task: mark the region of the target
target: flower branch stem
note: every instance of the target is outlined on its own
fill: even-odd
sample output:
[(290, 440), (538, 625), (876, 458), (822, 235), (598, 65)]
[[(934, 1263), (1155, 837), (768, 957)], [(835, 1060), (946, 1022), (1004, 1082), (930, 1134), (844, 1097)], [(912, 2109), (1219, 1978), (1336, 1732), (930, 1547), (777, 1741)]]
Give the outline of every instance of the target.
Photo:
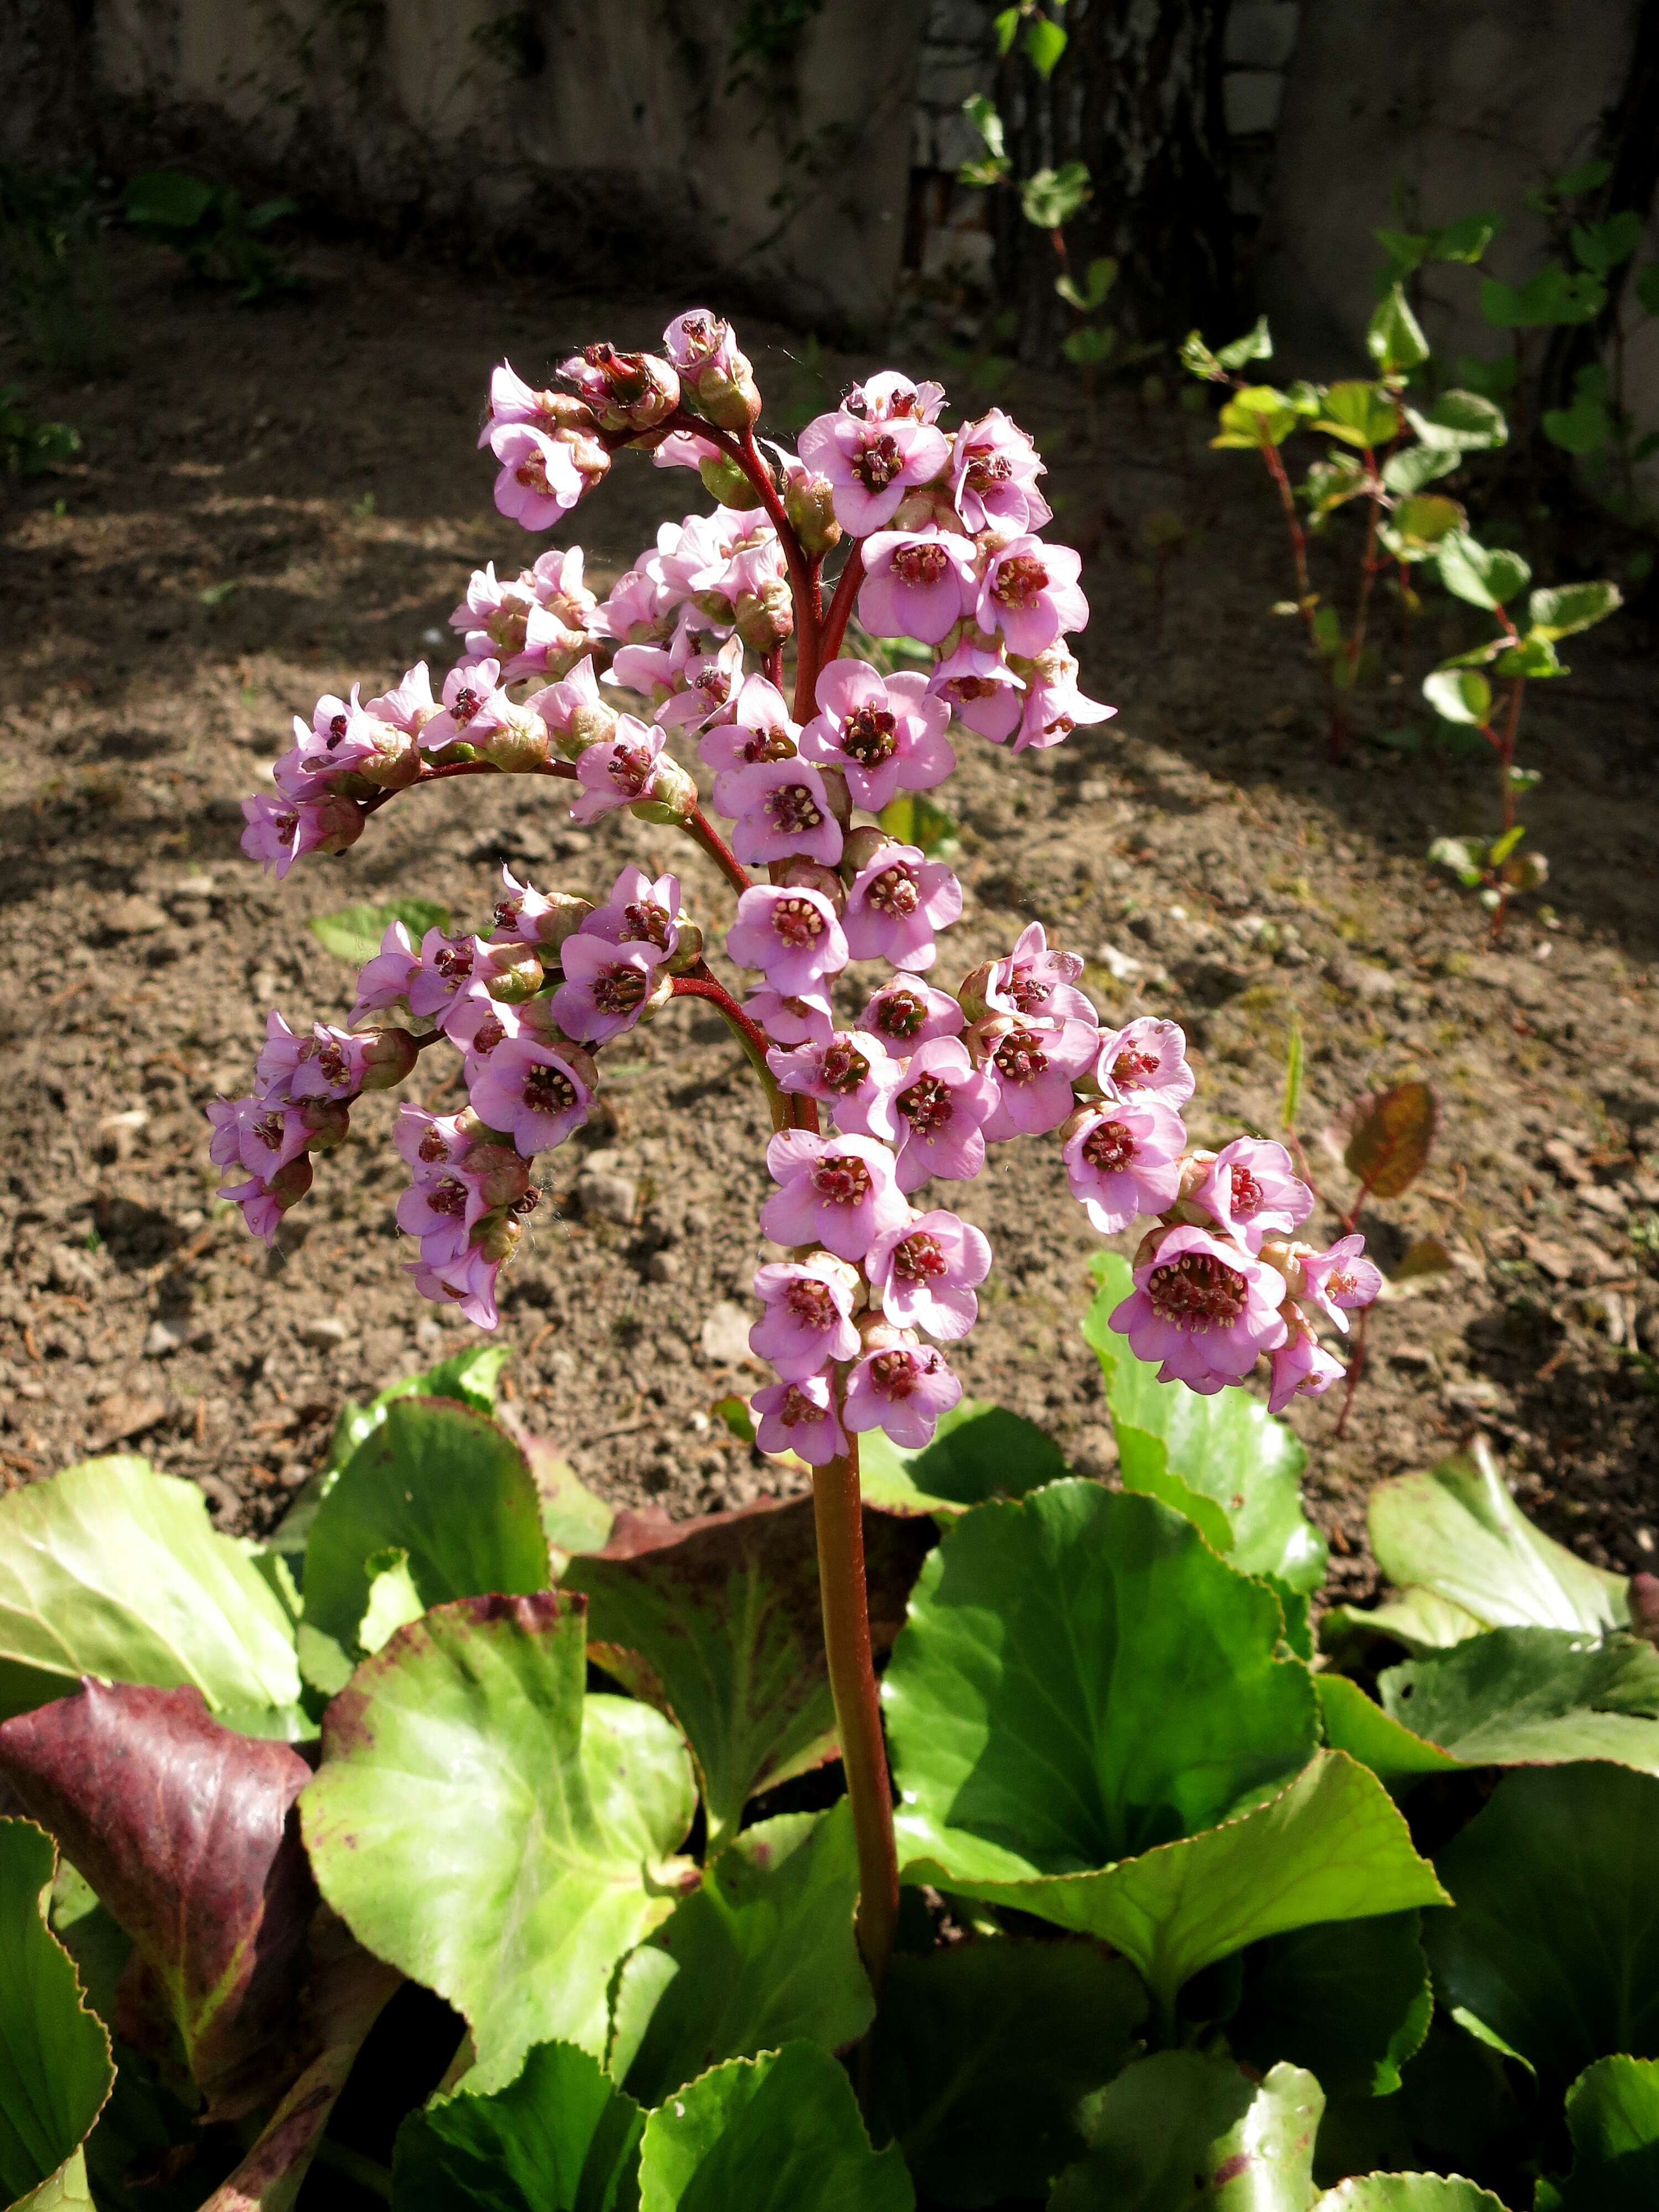
[(709, 822), (700, 806), (694, 806), (684, 824), (687, 833), (714, 862), (739, 896), (751, 887), (751, 879), (714, 826)]
[(547, 761), (527, 769), (506, 770), (488, 761), (481, 759), (426, 767), (414, 782), (384, 791), (359, 804), (365, 819), (405, 790), (424, 787), (435, 782), (468, 775), (531, 773), (574, 781), (576, 774), (574, 765), (565, 761)]
[(713, 1005), (726, 1022), (757, 1073), (766, 1096), (775, 1132), (796, 1127), (791, 1098), (781, 1091), (767, 1063), (768, 1040), (720, 983), (702, 965), (701, 971), (674, 978), (672, 990), (674, 997), (696, 997)]
[(827, 1661), (855, 1838), (860, 1872), (860, 1896), (855, 1922), (858, 1942), (872, 1985), (879, 1994), (894, 1940), (898, 1911), (898, 1874), (891, 1795), (869, 1631), (857, 1440), (850, 1437), (848, 1454), (813, 1470), (813, 1494), (822, 1613)]
[(865, 574), (861, 544), (855, 544), (839, 575), (822, 630), (820, 641), (820, 669), (839, 653), (858, 588)]

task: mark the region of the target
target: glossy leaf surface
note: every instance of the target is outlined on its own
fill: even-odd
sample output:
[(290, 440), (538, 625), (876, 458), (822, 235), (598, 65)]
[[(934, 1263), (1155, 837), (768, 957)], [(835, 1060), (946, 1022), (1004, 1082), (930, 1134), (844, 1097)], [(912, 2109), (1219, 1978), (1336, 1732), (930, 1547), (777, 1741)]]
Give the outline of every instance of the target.
[(1185, 2051), (1165, 2051), (1144, 2060), (1119, 2076), (1097, 2104), (1088, 2156), (1063, 2176), (1050, 2201), (1050, 2212), (1307, 2212), (1311, 2200), (1314, 2142), (1325, 2100), (1313, 2075), (1280, 2064), (1257, 2084), (1230, 2062)]
[(393, 2200), (399, 2212), (631, 2212), (637, 2201), (637, 2167), (644, 2116), (634, 2100), (617, 2089), (592, 2055), (568, 2044), (544, 2043), (532, 2049), (518, 2077), (489, 2095), (460, 2091), (410, 2115), (399, 2130), (395, 2151)]
[(57, 1867), (51, 1838), (25, 1820), (0, 1819), (0, 2201), (41, 2209), (53, 2203), (87, 2202), (82, 2145), (105, 2102), (113, 2078), (108, 2038), (100, 2022), (87, 2007), (71, 1960), (46, 1925), (46, 1908)]

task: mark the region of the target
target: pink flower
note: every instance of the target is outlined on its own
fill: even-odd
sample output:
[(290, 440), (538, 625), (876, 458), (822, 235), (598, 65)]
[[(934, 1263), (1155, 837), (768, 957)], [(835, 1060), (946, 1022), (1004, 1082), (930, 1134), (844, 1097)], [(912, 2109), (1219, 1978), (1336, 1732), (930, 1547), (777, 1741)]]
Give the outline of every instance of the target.
[(461, 1159), (471, 1147), (472, 1139), (462, 1130), (459, 1116), (438, 1116), (410, 1103), (400, 1103), (393, 1132), (393, 1141), (400, 1155), (412, 1170), (434, 1170)]
[(561, 680), (531, 696), (525, 702), (527, 709), (539, 716), (554, 741), (570, 738), (579, 718), (596, 719), (609, 713), (603, 703), (590, 654), (580, 660)]
[(802, 1131), (780, 1131), (769, 1141), (767, 1169), (781, 1188), (766, 1200), (759, 1217), (763, 1234), (786, 1246), (821, 1245), (840, 1258), (858, 1261), (878, 1235), (908, 1220), (908, 1209), (895, 1182), (892, 1152), (875, 1139), (855, 1134), (825, 1137)]
[(585, 824), (653, 795), (664, 744), (664, 732), (630, 715), (619, 717), (611, 738), (584, 747), (575, 763), (580, 792), (569, 810), (571, 821)]
[(1038, 1135), (1060, 1127), (1073, 1110), (1073, 1084), (1096, 1056), (1097, 1031), (1079, 1020), (1048, 1022), (997, 1016), (979, 1026), (985, 1071), (997, 1087), (997, 1103), (983, 1127), (988, 1141), (1001, 1141), (1020, 1134)]
[(866, 1006), (858, 1026), (881, 1037), (896, 1054), (902, 1056), (936, 1039), (959, 1036), (966, 1025), (966, 1018), (955, 998), (925, 983), (918, 977), (905, 974), (876, 993)]
[(241, 800), (246, 825), (240, 841), (241, 851), (283, 879), (295, 860), (311, 852), (338, 853), (346, 849), (361, 835), (364, 819), (357, 805), (349, 798), (331, 793), (313, 800), (260, 795)]
[(956, 434), (951, 480), (956, 507), (970, 533), (997, 526), (1026, 532), (1039, 530), (1052, 519), (1052, 512), (1036, 488), (1036, 477), (1046, 472), (1031, 440), (1000, 409), (994, 408), (977, 422), (964, 424)]
[(1075, 986), (1085, 968), (1080, 955), (1048, 947), (1045, 927), (1040, 921), (1029, 924), (1022, 932), (1011, 955), (992, 965), (981, 990), (985, 1006), (992, 1012), (1053, 1019), (1078, 1019), (1097, 1028), (1098, 1018), (1091, 1001)]
[(560, 1049), (523, 1033), (501, 1043), (489, 1056), (469, 1092), (471, 1106), (488, 1127), (510, 1135), (520, 1153), (526, 1158), (558, 1146), (586, 1121), (592, 1095), (592, 1062), (573, 1048)]
[(491, 374), (489, 404), (477, 443), (480, 451), (489, 443), (493, 430), (512, 424), (531, 424), (550, 431), (556, 426), (559, 395), (531, 387), (504, 361)]
[(394, 690), (369, 701), (364, 710), (368, 715), (416, 738), (438, 709), (432, 693), (427, 664), (422, 661), (407, 672)]
[(489, 447), (501, 466), (493, 489), (497, 511), (530, 530), (549, 529), (576, 505), (587, 488), (587, 479), (577, 464), (573, 446), (525, 422), (492, 427), (489, 438)]
[(286, 1101), (289, 1095), (293, 1075), (299, 1063), (301, 1042), (278, 1012), (273, 1009), (267, 1015), (265, 1038), (255, 1062), (255, 1087), (258, 1096)]
[(501, 672), (504, 684), (540, 676), (561, 677), (590, 649), (587, 630), (572, 626), (561, 614), (532, 601), (526, 616), (522, 644), (506, 662)]
[(849, 534), (861, 538), (879, 529), (893, 516), (908, 489), (930, 482), (943, 472), (950, 456), (950, 441), (934, 427), (908, 416), (870, 421), (840, 411), (822, 416), (806, 426), (797, 442), (799, 459), (806, 469), (821, 474), (832, 484), (835, 518)]
[(423, 726), (420, 740), (424, 750), (435, 750), (456, 740), (475, 743), (506, 726), (511, 703), (499, 684), (500, 666), (492, 658), (459, 665), (449, 672), (442, 689), (443, 709)]
[(561, 1030), (577, 1042), (599, 1046), (637, 1023), (656, 985), (655, 973), (665, 956), (656, 945), (638, 942), (615, 945), (599, 937), (578, 933), (566, 939), (560, 954), (565, 979), (552, 996), (552, 1013)]
[(354, 1030), (369, 1012), (394, 1007), (406, 997), (411, 980), (421, 966), (404, 924), (395, 921), (384, 931), (380, 951), (358, 972), (356, 1002), (347, 1020)]
[(373, 1041), (322, 1024), (316, 1024), (311, 1036), (299, 1042), (288, 1093), (294, 1098), (316, 1097), (349, 1100), (363, 1088)]
[(302, 1199), (312, 1185), (313, 1170), (309, 1158), (301, 1152), (268, 1180), (255, 1175), (241, 1184), (223, 1186), (216, 1195), (241, 1207), (246, 1227), (269, 1244), (273, 1243), (283, 1214)]
[(496, 578), (493, 561), (471, 575), (465, 596), (448, 617), (450, 627), (462, 633), (470, 658), (483, 659), (493, 652), (504, 658), (522, 648), (529, 610), (535, 602), (526, 574), (510, 582)]
[(864, 1261), (866, 1277), (888, 1321), (899, 1328), (918, 1328), (943, 1341), (955, 1341), (968, 1335), (978, 1316), (975, 1287), (985, 1280), (991, 1268), (991, 1249), (982, 1231), (946, 1210), (921, 1212), (906, 1226), (887, 1232), (872, 1246)]
[(974, 1067), (965, 1047), (954, 1036), (937, 1036), (920, 1046), (909, 1057), (894, 1100), (898, 1133), (896, 1181), (907, 1195), (929, 1179), (971, 1180), (983, 1167), (986, 1148), (983, 1126), (995, 1107), (998, 1093), (992, 1079)]
[(526, 881), (520, 882), (504, 863), (501, 871), (502, 891), (493, 909), (495, 930), (492, 944), (512, 939), (538, 948), (544, 941), (543, 932), (548, 917), (559, 912), (553, 902)]
[(751, 1287), (767, 1310), (749, 1333), (751, 1349), (772, 1365), (784, 1382), (799, 1382), (819, 1372), (830, 1360), (849, 1360), (858, 1354), (861, 1341), (851, 1317), (853, 1295), (859, 1284), (856, 1271), (827, 1254), (815, 1254), (803, 1262), (768, 1264), (757, 1270)]
[(1134, 1293), (1111, 1314), (1109, 1326), (1127, 1338), (1138, 1359), (1159, 1363), (1158, 1380), (1182, 1382), (1202, 1395), (1210, 1395), (1244, 1376), (1261, 1352), (1274, 1350), (1288, 1334), (1279, 1310), (1287, 1295), (1284, 1277), (1243, 1250), (1195, 1227), (1182, 1225), (1164, 1232), (1152, 1259), (1133, 1272)]
[(993, 552), (979, 591), (975, 618), (981, 631), (1000, 630), (1008, 651), (1029, 659), (1040, 653), (1064, 632), (1079, 630), (1088, 621), (1088, 604), (1077, 582), (1081, 565), (1080, 556), (1072, 549), (1048, 545), (1030, 534), (1015, 538)]
[(653, 879), (642, 869), (631, 863), (623, 868), (614, 883), (609, 900), (580, 922), (579, 934), (617, 945), (635, 944), (655, 947), (663, 956), (672, 956), (678, 946), (682, 890), (678, 878), (671, 873)]
[(659, 557), (651, 553), (619, 579), (601, 606), (609, 635), (620, 641), (646, 642), (664, 634), (677, 601), (667, 587)]
[(815, 859), (833, 868), (841, 858), (843, 838), (819, 769), (799, 759), (770, 759), (736, 771), (727, 780), (726, 811), (736, 817), (731, 837), (732, 850), (741, 861), (763, 866), (796, 856)]
[(963, 894), (957, 879), (943, 863), (926, 860), (920, 848), (895, 843), (882, 846), (854, 878), (849, 890), (843, 925), (853, 959), (880, 957), (904, 969), (921, 970), (932, 967), (938, 955), (933, 933), (957, 921), (963, 909)]
[(891, 1059), (878, 1038), (848, 1030), (835, 1034), (828, 1042), (807, 1041), (789, 1050), (776, 1047), (767, 1053), (768, 1066), (784, 1092), (807, 1096), (833, 1106), (836, 1127), (893, 1144), (897, 1134), (891, 1108), (892, 1094), (903, 1077), (902, 1065)]
[(822, 1375), (768, 1386), (756, 1392), (750, 1401), (757, 1419), (757, 1442), (762, 1452), (775, 1454), (792, 1452), (809, 1465), (822, 1466), (846, 1454), (847, 1439), (835, 1408), (830, 1380)]
[(464, 1075), (469, 1086), (475, 1081), (488, 1055), (509, 1038), (522, 1034), (527, 1026), (521, 1009), (500, 1001), (490, 996), (484, 976), (476, 974), (465, 983), (437, 1018), (445, 1036), (464, 1053)]
[(1060, 643), (1051, 647), (1030, 665), (1024, 704), (1013, 750), (1017, 753), (1031, 749), (1044, 750), (1066, 740), (1077, 726), (1100, 723), (1115, 714), (1116, 709), (1086, 698), (1077, 687), (1078, 663)]
[(931, 1440), (940, 1416), (961, 1402), (962, 1386), (935, 1348), (900, 1346), (871, 1352), (849, 1370), (843, 1416), (847, 1428), (855, 1433), (879, 1427), (902, 1449), (919, 1449)]
[(930, 530), (925, 532), (878, 532), (864, 544), (866, 574), (858, 599), (859, 619), (872, 636), (910, 636), (937, 645), (974, 605), (975, 551), (970, 539)]
[(793, 759), (798, 750), (799, 726), (792, 720), (781, 693), (766, 678), (752, 675), (742, 683), (732, 713), (705, 730), (698, 748), (700, 759), (716, 774), (713, 798), (716, 810), (729, 816), (739, 811), (741, 787), (737, 779), (744, 769), (757, 764)]
[(456, 1304), (466, 1319), (480, 1329), (493, 1330), (500, 1320), (494, 1294), (501, 1261), (489, 1258), (481, 1246), (472, 1246), (451, 1265), (435, 1266), (423, 1260), (406, 1264), (405, 1272), (410, 1275), (421, 1294), (434, 1302)]
[(1129, 1101), (1083, 1109), (1062, 1151), (1071, 1194), (1082, 1203), (1094, 1227), (1106, 1236), (1121, 1232), (1139, 1215), (1160, 1213), (1174, 1204), (1179, 1194), (1185, 1131), (1178, 1113), (1156, 1095), (1146, 1092)]
[(1021, 725), (1023, 685), (1000, 653), (993, 653), (967, 637), (933, 671), (928, 680), (929, 692), (944, 700), (956, 717), (969, 729), (996, 743), (1003, 743)]
[[(690, 727), (699, 730), (732, 708), (743, 682), (743, 641), (731, 637), (714, 652), (699, 653), (688, 658), (676, 672), (684, 688), (674, 691), (659, 706), (655, 717), (665, 728)], [(621, 655), (617, 656), (617, 667), (621, 678)]]
[(1097, 1080), (1108, 1098), (1127, 1098), (1142, 1091), (1155, 1091), (1178, 1109), (1193, 1097), (1196, 1080), (1186, 1060), (1186, 1036), (1176, 1023), (1141, 1016), (1121, 1029), (1101, 1036), (1095, 1073)]
[(898, 371), (881, 372), (850, 387), (842, 404), (844, 413), (878, 422), (913, 420), (929, 424), (935, 421), (946, 397), (944, 386), (932, 380), (917, 384)]
[(772, 988), (792, 997), (808, 991), (846, 966), (848, 957), (847, 940), (828, 896), (814, 889), (758, 884), (744, 892), (738, 900), (737, 919), (726, 939), (727, 955), (739, 965), (763, 972)]
[(1209, 1164), (1201, 1180), (1189, 1194), (1193, 1200), (1210, 1212), (1220, 1228), (1255, 1254), (1268, 1236), (1289, 1236), (1313, 1211), (1313, 1194), (1296, 1175), (1286, 1147), (1274, 1141), (1239, 1137), (1223, 1148)]
[(927, 696), (927, 679), (919, 673), (902, 673), (886, 678), (866, 662), (845, 657), (832, 663), (818, 675), (815, 694), (820, 712), (803, 730), (799, 745), (803, 757), (842, 770), (854, 805), (878, 814), (900, 790), (927, 789), (943, 781), (956, 766), (955, 754), (945, 737), (950, 711), (942, 701)]
[(407, 980), (406, 994), (411, 1014), (421, 1017), (440, 1016), (485, 959), (488, 947), (476, 936), (451, 938), (434, 927), (423, 935), (418, 968)]
[(421, 1240), (422, 1261), (441, 1267), (459, 1261), (468, 1248), (473, 1229), (489, 1208), (477, 1182), (451, 1169), (433, 1170), (417, 1170), (416, 1180), (400, 1195), (395, 1211), (398, 1229)]
[(1285, 1341), (1271, 1353), (1268, 1410), (1273, 1415), (1283, 1413), (1296, 1395), (1320, 1396), (1346, 1373), (1341, 1364), (1319, 1345), (1310, 1331), (1299, 1325), (1291, 1329)]
[(210, 1102), (205, 1111), (213, 1130), (209, 1155), (213, 1164), (227, 1170), (237, 1166), (266, 1183), (307, 1149), (311, 1133), (301, 1108), (255, 1096), (232, 1101), (219, 1098)]
[(1364, 1237), (1354, 1233), (1340, 1239), (1322, 1253), (1302, 1251), (1296, 1255), (1303, 1285), (1297, 1294), (1346, 1334), (1348, 1328), (1346, 1310), (1369, 1306), (1380, 1295), (1383, 1279), (1378, 1267), (1364, 1255)]
[(834, 1014), (830, 1000), (819, 989), (785, 995), (769, 985), (751, 991), (743, 1002), (743, 1011), (776, 1043), (790, 1046), (811, 1041), (828, 1043), (834, 1031)]

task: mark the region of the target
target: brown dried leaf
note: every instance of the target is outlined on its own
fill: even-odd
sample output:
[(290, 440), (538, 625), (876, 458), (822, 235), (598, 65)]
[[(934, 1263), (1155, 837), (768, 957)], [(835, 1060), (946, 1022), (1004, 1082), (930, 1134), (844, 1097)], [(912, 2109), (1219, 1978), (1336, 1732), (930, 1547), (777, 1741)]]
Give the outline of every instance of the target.
[(1338, 1115), (1327, 1136), (1328, 1144), (1360, 1182), (1365, 1195), (1386, 1199), (1402, 1195), (1422, 1171), (1431, 1152), (1438, 1117), (1438, 1101), (1431, 1086), (1424, 1081), (1408, 1081), (1358, 1098)]

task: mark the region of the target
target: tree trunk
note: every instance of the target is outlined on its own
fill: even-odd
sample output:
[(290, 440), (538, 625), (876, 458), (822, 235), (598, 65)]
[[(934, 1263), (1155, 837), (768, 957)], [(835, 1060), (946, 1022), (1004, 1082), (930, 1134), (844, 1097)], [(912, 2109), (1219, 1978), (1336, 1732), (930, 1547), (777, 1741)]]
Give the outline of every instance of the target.
[[(1222, 89), (1223, 40), (1228, 0), (1071, 0), (1060, 18), (1068, 44), (1050, 80), (1042, 82), (1017, 46), (1000, 67), (995, 94), (1017, 178), (1080, 160), (1091, 174), (1093, 196), (1066, 229), (1066, 243), (1075, 264), (1110, 254), (1121, 263), (1117, 286), (1106, 311), (1124, 340), (1177, 339), (1196, 324), (1212, 331), (1231, 321), (1234, 308), (1230, 157)], [(1051, 356), (1069, 318), (1052, 289), (1058, 266), (1050, 240), (1024, 220), (1015, 193), (997, 195), (998, 250), (1005, 296), (1018, 304), (1020, 352), (1030, 360)]]

